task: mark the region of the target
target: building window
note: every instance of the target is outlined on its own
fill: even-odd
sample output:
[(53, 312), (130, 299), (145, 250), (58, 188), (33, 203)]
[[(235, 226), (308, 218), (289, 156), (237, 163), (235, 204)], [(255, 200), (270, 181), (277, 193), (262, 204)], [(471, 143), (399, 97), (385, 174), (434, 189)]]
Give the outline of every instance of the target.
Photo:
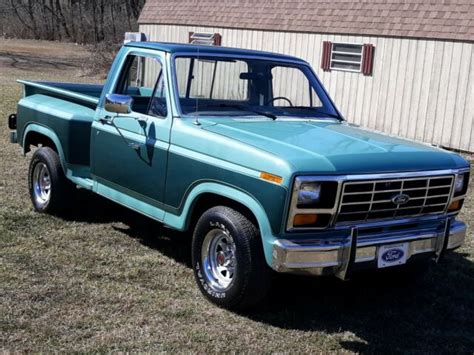
[(209, 45), (220, 46), (221, 44), (222, 38), (221, 34), (217, 33), (205, 33), (193, 32), (189, 32), (189, 43), (192, 44)]
[(333, 43), (332, 46), (330, 68), (334, 70), (340, 70), (357, 72), (361, 72), (362, 62), (362, 52), (363, 46), (358, 44)]
[(373, 64), (374, 46), (370, 44), (332, 43), (328, 41), (324, 41), (323, 46), (321, 66), (324, 71), (329, 71), (333, 70), (354, 72), (357, 73), (362, 73), (365, 75), (372, 75)]

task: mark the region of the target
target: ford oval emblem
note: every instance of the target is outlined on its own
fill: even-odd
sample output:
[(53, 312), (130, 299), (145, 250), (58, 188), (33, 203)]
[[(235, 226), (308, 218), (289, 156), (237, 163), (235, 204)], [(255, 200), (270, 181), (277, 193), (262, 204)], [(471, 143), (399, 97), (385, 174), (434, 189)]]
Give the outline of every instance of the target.
[(401, 249), (397, 248), (393, 248), (386, 251), (382, 254), (382, 258), (385, 262), (389, 262), (392, 263), (397, 261), (403, 258), (404, 254), (404, 251)]
[(400, 205), (406, 204), (410, 199), (410, 198), (408, 195), (404, 194), (399, 194), (395, 196), (390, 200), (395, 204)]

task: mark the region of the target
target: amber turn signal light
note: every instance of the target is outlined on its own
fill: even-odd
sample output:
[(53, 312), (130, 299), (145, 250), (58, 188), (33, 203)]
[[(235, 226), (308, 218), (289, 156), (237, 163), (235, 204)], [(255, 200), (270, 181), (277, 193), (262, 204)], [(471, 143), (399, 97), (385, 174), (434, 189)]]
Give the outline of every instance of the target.
[(313, 225), (317, 223), (318, 218), (317, 214), (296, 214), (293, 221), (293, 226), (298, 226)]
[(279, 176), (265, 172), (261, 172), (260, 174), (260, 178), (264, 180), (265, 180), (279, 184), (281, 184), (283, 180), (283, 178)]
[(449, 205), (448, 210), (449, 211), (455, 211), (460, 209), (461, 207), (461, 200), (457, 200), (455, 201), (454, 201)]

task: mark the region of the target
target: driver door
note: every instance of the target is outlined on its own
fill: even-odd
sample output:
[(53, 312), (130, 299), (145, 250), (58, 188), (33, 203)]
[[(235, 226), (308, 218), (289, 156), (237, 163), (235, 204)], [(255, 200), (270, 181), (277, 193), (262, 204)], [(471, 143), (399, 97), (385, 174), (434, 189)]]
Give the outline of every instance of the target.
[[(109, 89), (109, 94), (116, 94), (127, 95), (133, 98), (133, 103), (129, 114), (120, 114), (108, 112), (102, 107), (92, 126), (91, 149), (91, 169), (97, 192), (98, 193), (146, 213), (158, 219), (162, 219), (164, 214), (160, 208), (162, 206), (165, 183), (171, 123), (172, 118), (169, 108), (169, 96), (164, 63), (164, 58), (154, 51), (148, 55), (130, 53), (124, 61), (118, 79), (113, 87)], [(151, 206), (159, 208), (154, 210)]]

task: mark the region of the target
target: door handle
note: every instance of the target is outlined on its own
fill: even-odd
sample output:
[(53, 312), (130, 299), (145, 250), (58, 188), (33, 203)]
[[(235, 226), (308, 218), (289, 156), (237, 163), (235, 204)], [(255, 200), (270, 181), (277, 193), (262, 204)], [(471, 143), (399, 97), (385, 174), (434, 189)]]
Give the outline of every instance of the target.
[(112, 121), (112, 117), (108, 116), (104, 116), (106, 117), (102, 117), (98, 119), (99, 122), (103, 124), (108, 124), (108, 125), (112, 124), (111, 119)]

